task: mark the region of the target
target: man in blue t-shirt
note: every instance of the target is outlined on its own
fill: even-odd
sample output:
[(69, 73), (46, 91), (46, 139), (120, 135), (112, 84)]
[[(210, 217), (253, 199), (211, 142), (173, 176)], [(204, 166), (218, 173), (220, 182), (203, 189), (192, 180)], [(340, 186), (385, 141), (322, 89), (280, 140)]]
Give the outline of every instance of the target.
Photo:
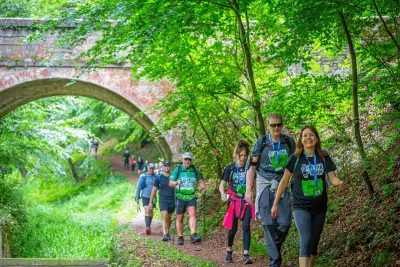
[(169, 178), (171, 170), (171, 165), (169, 161), (164, 161), (163, 166), (163, 173), (160, 174), (155, 181), (150, 198), (149, 208), (153, 209), (153, 200), (156, 196), (157, 190), (159, 190), (159, 203), (160, 211), (162, 214), (162, 224), (163, 236), (162, 240), (167, 241), (171, 240), (170, 236), (169, 231), (171, 225), (171, 221), (172, 215), (175, 209), (175, 194), (174, 189), (169, 186)]

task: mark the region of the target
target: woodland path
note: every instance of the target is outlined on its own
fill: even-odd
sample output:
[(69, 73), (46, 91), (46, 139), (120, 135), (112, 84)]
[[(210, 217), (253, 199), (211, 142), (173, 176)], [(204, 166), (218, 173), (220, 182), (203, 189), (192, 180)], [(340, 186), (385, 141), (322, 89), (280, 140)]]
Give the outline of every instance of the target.
[[(190, 243), (188, 236), (185, 236), (185, 244), (182, 246), (178, 246), (176, 242), (177, 236), (173, 245), (171, 241), (167, 244), (176, 248), (180, 251), (189, 255), (198, 257), (204, 260), (213, 261), (219, 266), (242, 266), (242, 250), (241, 246), (233, 252), (233, 261), (235, 262), (229, 264), (225, 262), (226, 240), (227, 233), (225, 229), (219, 234), (217, 234), (211, 238), (207, 238), (200, 243), (195, 245)], [(140, 235), (145, 238), (151, 238), (157, 241), (161, 242), (162, 235), (161, 224), (160, 220), (153, 219), (152, 224), (152, 235), (145, 235), (144, 216), (144, 209), (142, 208), (139, 214), (133, 221), (127, 222), (120, 222), (119, 225), (129, 225)], [(121, 157), (103, 156), (98, 157), (111, 162), (113, 170), (118, 172), (123, 173), (127, 176), (129, 181), (136, 184), (138, 180), (137, 171), (134, 175), (130, 175), (128, 170), (124, 170), (124, 164), (122, 156)], [(265, 257), (251, 255), (251, 249), (250, 251), (250, 255), (254, 263), (250, 266), (268, 266), (268, 259)], [(236, 237), (237, 238), (241, 236), (241, 224), (239, 224), (238, 231)], [(203, 222), (198, 217), (198, 224)], [(174, 226), (170, 226), (172, 231)]]

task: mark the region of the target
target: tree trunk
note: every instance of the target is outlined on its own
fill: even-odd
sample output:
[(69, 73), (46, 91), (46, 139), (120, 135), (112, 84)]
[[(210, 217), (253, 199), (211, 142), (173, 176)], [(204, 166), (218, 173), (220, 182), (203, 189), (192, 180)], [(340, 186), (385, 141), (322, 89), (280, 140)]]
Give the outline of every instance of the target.
[[(375, 0), (372, 0), (374, 7), (385, 29), (385, 30), (389, 36), (391, 40), (396, 48), (397, 53), (398, 57), (398, 61), (400, 60), (400, 47), (395, 38), (389, 29), (378, 8), (376, 3)], [(400, 62), (398, 62), (399, 64), (400, 64)]]
[(254, 75), (252, 63), (252, 59), (250, 49), (250, 45), (248, 35), (242, 21), (239, 10), (239, 6), (236, 0), (232, 0), (231, 3), (235, 14), (239, 29), (239, 37), (242, 49), (244, 54), (245, 60), (246, 71), (250, 82), (250, 86), (253, 96), (253, 100), (254, 102), (253, 107), (255, 111), (257, 118), (259, 129), (260, 135), (264, 135), (266, 132), (264, 119), (261, 112), (261, 103), (259, 94), (257, 90)]
[(343, 27), (346, 38), (351, 58), (352, 70), (352, 90), (353, 102), (354, 124), (354, 132), (357, 145), (362, 161), (364, 169), (362, 173), (364, 180), (367, 185), (370, 196), (372, 199), (374, 196), (374, 189), (372, 184), (367, 170), (369, 165), (368, 162), (368, 158), (363, 146), (360, 131), (359, 115), (358, 104), (358, 84), (357, 63), (356, 56), (352, 41), (351, 36), (346, 23), (344, 16), (342, 12), (338, 12), (340, 19), (341, 23)]
[(70, 157), (67, 159), (70, 171), (74, 179), (78, 184), (79, 180), (79, 179), (77, 174), (73, 163), (71, 158)]
[[(193, 111), (201, 127), (204, 132), (211, 147), (214, 151), (217, 151), (217, 147), (215, 146), (213, 141), (210, 136), (207, 130), (204, 126), (200, 118), (194, 105), (191, 105)], [(218, 177), (221, 177), (223, 172), (221, 158), (220, 156), (216, 156), (217, 167)]]

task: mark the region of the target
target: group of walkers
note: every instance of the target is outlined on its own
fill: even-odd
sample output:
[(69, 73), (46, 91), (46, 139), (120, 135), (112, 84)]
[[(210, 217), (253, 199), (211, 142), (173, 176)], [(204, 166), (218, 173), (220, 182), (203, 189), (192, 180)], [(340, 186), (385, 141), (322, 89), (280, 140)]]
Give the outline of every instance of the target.
[(202, 175), (192, 163), (193, 155), (189, 152), (185, 152), (182, 156), (183, 164), (176, 166), (171, 173), (171, 163), (168, 161), (164, 161), (159, 175), (155, 173), (156, 166), (152, 163), (148, 164), (147, 169), (139, 178), (135, 199), (138, 205), (141, 198), (145, 213), (145, 221), (146, 227), (145, 231), (147, 235), (151, 234), (151, 224), (153, 216), (153, 211), (157, 203), (157, 190), (159, 193), (159, 206), (162, 217), (162, 221), (163, 241), (171, 241), (170, 230), (172, 219), (172, 214), (176, 211), (176, 226), (175, 230), (178, 234), (178, 245), (184, 245), (183, 228), (184, 213), (188, 212), (189, 220), (189, 225), (191, 233), (190, 238), (190, 243), (197, 243), (201, 241), (201, 237), (196, 233), (196, 209), (197, 203), (196, 188), (200, 186), (200, 192), (204, 193), (206, 189)]
[[(137, 171), (138, 175), (145, 173), (148, 169), (149, 164), (147, 159), (145, 162), (139, 154), (137, 160), (133, 154), (132, 157), (128, 150), (127, 149), (123, 155), (124, 165), (124, 170), (129, 170), (130, 174), (130, 175), (134, 175), (136, 167), (136, 163), (137, 165)], [(161, 161), (160, 163), (156, 163), (154, 168), (154, 172), (156, 175), (160, 175), (163, 171), (163, 164)]]
[[(301, 267), (314, 266), (318, 245), (325, 221), (327, 210), (327, 192), (330, 185), (339, 186), (340, 191), (344, 189), (345, 185), (335, 174), (336, 166), (327, 152), (322, 149), (320, 136), (314, 126), (302, 126), (297, 142), (291, 137), (281, 133), (283, 125), (282, 118), (278, 113), (268, 115), (267, 122), (268, 133), (257, 140), (250, 154), (250, 144), (240, 139), (235, 147), (234, 156), (236, 160), (226, 166), (222, 175), (219, 190), (221, 194), (221, 201), (228, 203), (223, 225), (228, 229), (227, 238), (226, 262), (233, 262), (232, 253), (234, 240), (238, 226), (238, 221), (242, 220), (243, 264), (251, 264), (253, 260), (249, 257), (251, 234), (250, 223), (253, 218), (261, 219), (264, 232), (264, 239), (268, 252), (269, 266), (282, 266), (281, 249), (291, 226), (293, 209), (294, 220), (300, 237), (300, 248), (299, 263)], [(140, 176), (136, 197), (138, 204), (141, 197), (145, 209), (146, 233), (151, 234), (151, 223), (157, 190), (160, 197), (159, 205), (163, 220), (162, 228), (164, 241), (170, 240), (169, 231), (173, 212), (176, 211), (176, 227), (178, 234), (178, 244), (183, 246), (183, 217), (187, 210), (189, 217), (189, 224), (191, 233), (190, 242), (195, 243), (200, 242), (201, 238), (196, 234), (196, 186), (204, 193), (206, 188), (202, 175), (192, 164), (193, 155), (187, 152), (182, 155), (183, 162), (170, 173), (171, 167), (170, 162), (164, 162), (163, 171), (159, 176), (154, 174), (154, 164), (148, 164), (148, 171)], [(253, 204), (253, 195), (255, 191), (255, 201)]]

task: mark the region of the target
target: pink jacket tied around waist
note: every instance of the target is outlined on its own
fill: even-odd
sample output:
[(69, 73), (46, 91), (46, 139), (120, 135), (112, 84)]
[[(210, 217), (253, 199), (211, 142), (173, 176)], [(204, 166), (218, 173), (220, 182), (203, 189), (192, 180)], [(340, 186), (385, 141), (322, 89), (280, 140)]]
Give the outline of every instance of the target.
[(230, 188), (230, 186), (228, 186), (228, 193), (231, 200), (230, 204), (224, 218), (223, 222), (223, 226), (228, 229), (231, 230), (232, 228), (234, 216), (239, 219), (242, 220), (245, 214), (245, 212), (247, 208), (251, 208), (251, 218), (253, 219), (255, 216), (255, 211), (254, 204), (245, 202), (245, 200), (237, 197), (236, 193), (233, 192)]

